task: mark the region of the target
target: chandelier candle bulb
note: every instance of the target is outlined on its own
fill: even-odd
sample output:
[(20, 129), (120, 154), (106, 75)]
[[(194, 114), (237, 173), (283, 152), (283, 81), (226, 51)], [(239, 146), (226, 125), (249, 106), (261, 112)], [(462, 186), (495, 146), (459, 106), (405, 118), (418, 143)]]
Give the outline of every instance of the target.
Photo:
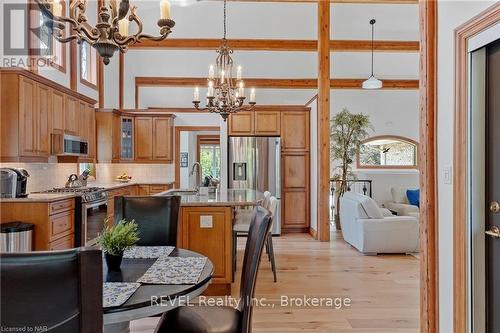
[(225, 80), (225, 72), (223, 69), (221, 72), (221, 83), (223, 84)]
[(162, 19), (171, 19), (171, 6), (169, 1), (167, 0), (161, 0), (160, 4), (161, 18)]
[(208, 97), (212, 97), (214, 96), (214, 92), (213, 83), (212, 81), (209, 81), (209, 83), (207, 95)]
[(250, 97), (250, 101), (248, 102), (252, 103), (255, 103), (256, 99), (256, 95), (255, 90), (253, 87), (251, 90)]
[(237, 68), (237, 80), (241, 80), (242, 78), (242, 68), (243, 67), (239, 66)]
[(244, 93), (244, 85), (243, 81), (240, 81), (239, 84), (238, 94), (240, 97), (244, 97), (245, 96)]
[(198, 102), (199, 100), (200, 95), (199, 94), (199, 89), (197, 86), (194, 91), (194, 101)]
[(124, 18), (119, 21), (119, 32), (121, 36), (126, 37), (128, 36), (129, 24), (129, 20), (126, 18)]
[(215, 78), (215, 74), (214, 67), (213, 65), (210, 65), (209, 70), (209, 79), (213, 79)]
[(60, 1), (58, 0), (54, 0), (52, 6), (52, 14), (55, 16), (62, 16), (62, 5)]

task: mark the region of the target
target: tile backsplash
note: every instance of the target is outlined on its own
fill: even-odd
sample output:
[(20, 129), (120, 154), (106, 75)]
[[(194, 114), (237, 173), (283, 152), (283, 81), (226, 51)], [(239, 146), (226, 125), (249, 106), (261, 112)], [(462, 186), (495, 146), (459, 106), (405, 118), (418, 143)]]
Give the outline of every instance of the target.
[[(175, 180), (174, 164), (106, 164), (98, 163), (96, 166), (96, 181), (102, 184), (116, 182), (116, 177), (125, 172), (132, 177), (133, 182), (153, 183), (170, 182)], [(30, 175), (28, 180), (27, 191), (32, 192), (46, 190), (55, 187), (64, 187), (69, 175), (74, 173), (78, 174), (78, 164), (74, 163), (0, 163), (0, 167), (22, 168), (27, 170)]]
[(0, 167), (18, 168), (22, 168), (27, 170), (30, 176), (27, 183), (27, 192), (33, 192), (45, 190), (55, 187), (64, 187), (69, 175), (74, 173), (78, 173), (78, 164), (74, 163), (0, 163)]
[(96, 174), (97, 182), (104, 183), (114, 182), (118, 176), (125, 172), (132, 177), (132, 181), (135, 182), (147, 183), (170, 182), (175, 180), (174, 164), (138, 164), (134, 163), (128, 164), (124, 163), (114, 164), (97, 163), (96, 166)]

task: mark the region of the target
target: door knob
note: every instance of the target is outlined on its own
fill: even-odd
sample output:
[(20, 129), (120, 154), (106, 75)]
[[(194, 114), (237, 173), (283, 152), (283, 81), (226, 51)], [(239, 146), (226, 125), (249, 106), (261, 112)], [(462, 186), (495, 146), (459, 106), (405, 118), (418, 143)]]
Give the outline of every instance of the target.
[(491, 230), (486, 231), (485, 233), (490, 236), (496, 238), (500, 238), (500, 228), (496, 226), (493, 226), (489, 229)]
[(494, 213), (495, 214), (500, 212), (500, 203), (496, 201), (492, 201), (494, 202), (491, 202), (490, 207), (490, 212)]

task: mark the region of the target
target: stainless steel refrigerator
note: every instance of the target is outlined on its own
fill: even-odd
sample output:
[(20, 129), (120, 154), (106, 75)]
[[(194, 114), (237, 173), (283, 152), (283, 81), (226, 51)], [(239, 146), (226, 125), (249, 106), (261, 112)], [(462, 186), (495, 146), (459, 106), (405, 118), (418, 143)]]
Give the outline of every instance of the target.
[(281, 143), (279, 137), (231, 137), (227, 139), (229, 140), (228, 154), (229, 188), (246, 189), (253, 189), (261, 192), (268, 191), (278, 199), (277, 213), (273, 221), (273, 234), (280, 234), (281, 230), (280, 212), (281, 184)]

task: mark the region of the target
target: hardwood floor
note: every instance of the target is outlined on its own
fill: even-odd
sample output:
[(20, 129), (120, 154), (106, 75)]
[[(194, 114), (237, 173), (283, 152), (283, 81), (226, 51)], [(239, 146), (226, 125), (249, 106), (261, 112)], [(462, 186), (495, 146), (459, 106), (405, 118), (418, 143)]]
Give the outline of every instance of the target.
[[(334, 332), (339, 333), (402, 333), (419, 332), (419, 260), (412, 255), (392, 255), (364, 256), (345, 243), (339, 234), (333, 232), (331, 243), (323, 243), (312, 240), (307, 234), (294, 234), (275, 238), (275, 249), (278, 272), (278, 283), (273, 283), (272, 273), (266, 256), (261, 263), (255, 296), (267, 298), (266, 304), (275, 304), (274, 307), (256, 307), (253, 316), (253, 333), (313, 332), (320, 333)], [(290, 297), (331, 297), (350, 298), (351, 306), (337, 310), (326, 307), (282, 307), (279, 300), (282, 295)], [(131, 331), (135, 333), (153, 332), (158, 318), (149, 318), (132, 322)], [(244, 238), (238, 243), (238, 272), (241, 272), (241, 264), (244, 247)], [(235, 283), (233, 296), (238, 296), (237, 287)]]

